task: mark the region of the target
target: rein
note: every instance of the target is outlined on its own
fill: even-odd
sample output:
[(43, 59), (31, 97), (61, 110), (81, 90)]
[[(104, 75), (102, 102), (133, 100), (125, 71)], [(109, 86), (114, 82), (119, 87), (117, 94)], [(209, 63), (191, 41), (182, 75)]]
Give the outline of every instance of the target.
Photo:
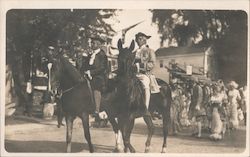
[(77, 87), (77, 86), (81, 84), (81, 82), (78, 83), (72, 87), (69, 88), (63, 91), (62, 90), (62, 94), (64, 94), (72, 90)]
[[(62, 90), (62, 94), (64, 94), (72, 90), (81, 84), (83, 82), (80, 82), (75, 85), (63, 91)], [(87, 82), (88, 88), (90, 88), (91, 91), (91, 88), (90, 83), (86, 75), (84, 75), (84, 77)]]

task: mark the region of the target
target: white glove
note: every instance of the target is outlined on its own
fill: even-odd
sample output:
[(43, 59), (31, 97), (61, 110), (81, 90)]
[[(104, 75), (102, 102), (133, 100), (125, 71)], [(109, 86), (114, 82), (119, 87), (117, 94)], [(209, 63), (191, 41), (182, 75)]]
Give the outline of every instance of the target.
[(92, 79), (92, 77), (90, 73), (90, 70), (86, 70), (88, 71), (85, 71), (85, 73), (88, 77), (91, 81)]
[(26, 86), (27, 84), (26, 88), (26, 92), (29, 94), (32, 93), (32, 86), (31, 82), (27, 82)]
[(137, 73), (139, 73), (140, 69), (140, 65), (141, 64), (137, 63), (135, 64), (137, 69)]

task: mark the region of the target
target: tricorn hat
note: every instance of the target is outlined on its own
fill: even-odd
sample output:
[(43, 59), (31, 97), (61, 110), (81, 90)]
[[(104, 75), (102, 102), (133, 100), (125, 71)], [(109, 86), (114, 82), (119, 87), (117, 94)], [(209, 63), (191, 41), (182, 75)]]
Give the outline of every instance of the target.
[(141, 32), (140, 32), (136, 34), (135, 37), (136, 39), (141, 36), (147, 37), (145, 38), (148, 39), (152, 37), (150, 36), (149, 36)]

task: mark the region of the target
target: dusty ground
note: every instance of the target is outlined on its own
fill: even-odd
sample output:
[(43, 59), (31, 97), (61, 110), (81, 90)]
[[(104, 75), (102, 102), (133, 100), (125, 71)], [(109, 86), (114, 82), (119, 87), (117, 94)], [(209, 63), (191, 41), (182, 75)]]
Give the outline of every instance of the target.
[[(14, 116), (14, 117), (6, 119), (5, 136), (5, 149), (9, 152), (33, 152), (37, 153), (41, 152), (46, 153), (61, 153), (65, 152), (65, 137), (66, 132), (65, 127), (57, 128), (55, 119), (53, 120), (43, 120), (40, 118), (27, 118), (23, 116)], [(183, 129), (179, 135), (173, 136), (169, 136), (168, 143), (167, 153), (240, 153), (244, 151), (246, 147), (246, 128), (242, 125), (239, 129), (231, 133), (227, 133), (224, 140), (215, 142), (208, 139), (209, 133), (204, 133), (201, 139), (199, 139), (190, 136), (190, 129), (188, 128)], [(114, 135), (110, 125), (106, 128), (91, 128), (92, 143), (94, 144), (95, 152), (100, 153), (111, 153), (114, 147), (115, 142)], [(131, 139), (131, 141), (137, 152), (144, 152), (144, 145), (146, 138), (147, 128), (142, 119), (137, 119), (136, 122)], [(73, 139), (72, 152), (84, 152), (88, 153), (88, 147), (83, 135), (83, 130), (80, 123), (76, 122), (74, 126), (73, 135)], [(161, 125), (159, 121), (155, 121), (156, 125), (155, 133), (152, 139), (151, 150), (152, 153), (158, 153), (161, 151), (162, 137)]]

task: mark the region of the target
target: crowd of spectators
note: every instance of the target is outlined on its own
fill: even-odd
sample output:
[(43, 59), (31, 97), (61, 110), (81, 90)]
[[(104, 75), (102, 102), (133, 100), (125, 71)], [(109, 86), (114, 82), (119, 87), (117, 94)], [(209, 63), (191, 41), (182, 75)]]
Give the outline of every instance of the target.
[(183, 127), (192, 127), (192, 135), (198, 138), (201, 138), (203, 130), (208, 130), (210, 134), (210, 138), (214, 140), (218, 140), (223, 139), (226, 132), (237, 129), (240, 123), (246, 125), (246, 116), (247, 106), (246, 102), (247, 90), (247, 86), (239, 87), (235, 81), (230, 81), (225, 84), (222, 80), (212, 81), (204, 80), (200, 80), (196, 78), (192, 79), (188, 79), (185, 81), (179, 81), (181, 80), (176, 78), (172, 79), (170, 83), (172, 92), (171, 120), (172, 121), (171, 125), (174, 134), (178, 134)]

